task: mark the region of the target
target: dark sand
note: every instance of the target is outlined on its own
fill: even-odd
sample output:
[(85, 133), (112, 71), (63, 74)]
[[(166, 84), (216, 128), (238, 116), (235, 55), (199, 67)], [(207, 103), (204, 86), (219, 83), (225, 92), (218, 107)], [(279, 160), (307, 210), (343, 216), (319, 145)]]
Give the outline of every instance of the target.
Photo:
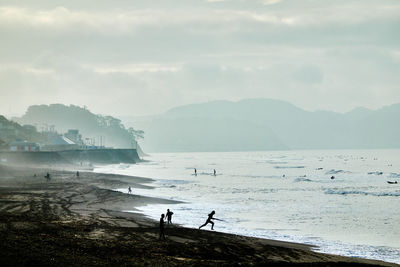
[[(126, 213), (122, 210), (132, 210), (147, 203), (173, 203), (172, 201), (125, 194), (109, 190), (114, 188), (131, 186), (134, 194), (136, 188), (144, 186), (152, 180), (143, 178), (91, 173), (81, 173), (79, 178), (75, 177), (75, 173), (60, 171), (51, 171), (52, 177), (48, 182), (44, 177), (47, 170), (24, 170), (0, 166), (0, 266), (123, 266), (127, 265), (180, 266), (233, 266), (264, 265), (341, 266), (398, 266), (393, 264), (378, 261), (350, 258), (313, 252), (306, 245), (254, 238), (175, 226), (166, 229), (167, 241), (158, 240), (158, 223), (138, 213)], [(38, 177), (32, 177), (35, 172)]]

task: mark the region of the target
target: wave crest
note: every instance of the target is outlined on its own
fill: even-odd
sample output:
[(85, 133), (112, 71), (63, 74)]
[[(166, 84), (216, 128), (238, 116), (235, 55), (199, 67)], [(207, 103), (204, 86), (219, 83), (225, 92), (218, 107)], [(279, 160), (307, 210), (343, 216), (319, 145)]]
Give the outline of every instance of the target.
[(347, 190), (333, 189), (329, 189), (324, 192), (326, 194), (351, 195), (368, 195), (381, 197), (382, 196), (389, 196), (398, 197), (400, 196), (400, 192), (399, 191), (391, 192), (372, 192), (353, 190)]

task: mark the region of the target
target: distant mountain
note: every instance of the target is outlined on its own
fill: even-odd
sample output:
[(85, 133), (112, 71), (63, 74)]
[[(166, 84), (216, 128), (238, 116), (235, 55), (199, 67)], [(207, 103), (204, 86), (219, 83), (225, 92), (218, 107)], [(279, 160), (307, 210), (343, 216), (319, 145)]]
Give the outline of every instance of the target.
[(16, 121), (23, 124), (27, 124), (38, 125), (39, 130), (54, 127), (55, 130), (61, 133), (65, 133), (69, 129), (78, 129), (84, 138), (97, 138), (97, 140), (102, 139), (106, 146), (112, 146), (118, 148), (131, 148), (135, 141), (135, 135), (141, 131), (136, 131), (132, 128), (127, 129), (121, 122), (120, 120), (111, 116), (105, 116), (94, 114), (85, 108), (72, 105), (68, 106), (60, 104), (52, 104), (50, 105), (38, 105), (30, 106), (25, 114), (19, 118), (12, 118)]
[(287, 102), (269, 99), (247, 99), (238, 102), (220, 101), (181, 106), (172, 109), (163, 114), (147, 117), (126, 117), (122, 118), (127, 125), (134, 125), (144, 130), (146, 134), (143, 144), (144, 150), (150, 152), (195, 151), (236, 151), (259, 150), (302, 149), (323, 149), (400, 148), (400, 103), (373, 111), (365, 108), (357, 108), (345, 114), (326, 111), (320, 111), (310, 112), (297, 107)]

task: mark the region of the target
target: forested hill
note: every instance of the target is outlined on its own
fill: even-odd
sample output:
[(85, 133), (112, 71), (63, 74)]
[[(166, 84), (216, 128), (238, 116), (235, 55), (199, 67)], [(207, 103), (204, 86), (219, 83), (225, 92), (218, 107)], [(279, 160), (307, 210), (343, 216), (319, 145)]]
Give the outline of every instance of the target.
[(339, 113), (327, 111), (306, 111), (287, 102), (269, 99), (248, 99), (237, 102), (218, 101), (177, 107), (157, 116), (136, 118), (122, 118), (128, 126), (132, 122), (147, 133), (142, 147), (147, 151), (242, 151), (251, 150), (296, 149), (363, 149), (386, 148), (400, 148), (400, 104), (383, 107), (377, 110), (371, 110), (364, 108), (358, 108), (346, 113)]
[(15, 122), (6, 119), (4, 116), (0, 115), (0, 146), (3, 145), (8, 144), (16, 140), (17, 139), (27, 140), (33, 142), (43, 142), (44, 140), (43, 136), (39, 133), (37, 132), (35, 128), (31, 127), (24, 127)]
[(37, 125), (38, 131), (42, 128), (49, 128), (54, 126), (55, 130), (61, 133), (65, 132), (69, 129), (78, 129), (84, 138), (99, 138), (101, 137), (106, 146), (112, 146), (116, 148), (131, 148), (135, 138), (143, 134), (143, 132), (134, 130), (133, 128), (127, 128), (122, 124), (120, 120), (111, 116), (104, 116), (94, 114), (85, 108), (73, 105), (68, 106), (60, 104), (52, 104), (50, 105), (36, 105), (30, 106), (25, 114), (20, 118), (14, 118), (14, 120), (22, 124), (28, 124)]

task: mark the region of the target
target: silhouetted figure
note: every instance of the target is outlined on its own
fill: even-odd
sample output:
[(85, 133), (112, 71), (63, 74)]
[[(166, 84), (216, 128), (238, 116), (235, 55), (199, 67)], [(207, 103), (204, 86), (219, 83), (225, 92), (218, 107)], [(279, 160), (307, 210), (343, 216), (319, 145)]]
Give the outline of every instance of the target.
[(212, 175), (216, 176), (216, 172), (215, 168), (213, 172), (214, 174)]
[(331, 179), (335, 179), (335, 176), (331, 176)]
[(132, 190), (130, 186), (128, 188), (128, 194), (131, 194), (132, 192)]
[(197, 175), (197, 170), (198, 169), (194, 168), (194, 173), (196, 177)]
[(171, 218), (172, 219), (173, 212), (168, 209), (167, 210), (166, 216), (167, 218), (167, 224), (172, 224)]
[(49, 181), (50, 179), (50, 175), (47, 171), (47, 173), (44, 177)]
[(79, 177), (80, 174), (78, 170), (76, 173), (76, 177), (80, 178)]
[(209, 223), (211, 223), (212, 227), (211, 225), (211, 230), (213, 230), (214, 222), (212, 220), (216, 218), (213, 218), (213, 217), (215, 213), (215, 211), (212, 211), (208, 216), (208, 217), (205, 223), (198, 228), (200, 229), (205, 226)]
[(160, 226), (160, 234), (159, 239), (163, 238), (165, 241), (164, 227), (165, 223), (164, 219), (165, 215), (163, 214), (161, 214), (160, 223), (159, 228)]
[(399, 182), (395, 181), (387, 181), (387, 183), (392, 184), (397, 184)]

